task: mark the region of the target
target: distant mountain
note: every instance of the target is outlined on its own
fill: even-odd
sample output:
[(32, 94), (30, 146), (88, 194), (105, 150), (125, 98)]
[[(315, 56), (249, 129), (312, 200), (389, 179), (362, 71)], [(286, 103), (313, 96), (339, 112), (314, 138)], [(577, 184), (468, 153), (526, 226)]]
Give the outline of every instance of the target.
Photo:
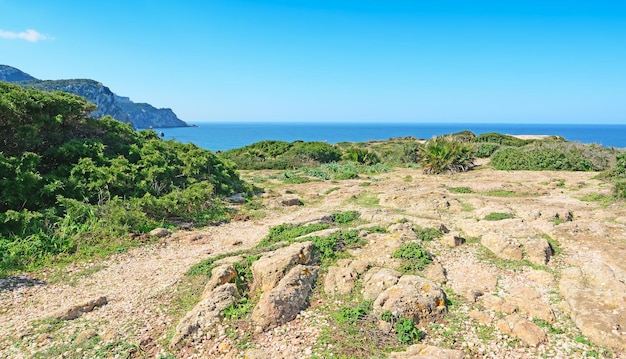
[(110, 115), (119, 121), (132, 124), (135, 128), (166, 127), (185, 127), (190, 126), (178, 118), (172, 110), (168, 108), (158, 109), (146, 103), (134, 103), (128, 97), (118, 96), (101, 83), (94, 80), (84, 79), (56, 80), (39, 80), (20, 70), (6, 65), (0, 65), (0, 81), (11, 82), (27, 88), (31, 87), (46, 91), (60, 91), (75, 94), (83, 97), (99, 107), (92, 115), (97, 118), (106, 115)]

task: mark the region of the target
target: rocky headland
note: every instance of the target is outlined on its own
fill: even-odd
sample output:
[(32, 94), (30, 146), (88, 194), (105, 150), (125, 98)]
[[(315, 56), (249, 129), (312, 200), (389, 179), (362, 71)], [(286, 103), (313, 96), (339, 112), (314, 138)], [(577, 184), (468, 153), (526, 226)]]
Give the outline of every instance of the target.
[(134, 128), (143, 129), (152, 128), (181, 127), (188, 127), (189, 125), (178, 118), (170, 108), (158, 108), (146, 103), (135, 103), (127, 97), (119, 96), (112, 92), (108, 87), (97, 81), (88, 79), (54, 80), (40, 80), (16, 68), (5, 65), (0, 65), (0, 81), (15, 83), (26, 88), (34, 88), (46, 91), (60, 91), (78, 95), (97, 105), (97, 110), (91, 116), (97, 118), (107, 115), (111, 116), (119, 121), (132, 124)]

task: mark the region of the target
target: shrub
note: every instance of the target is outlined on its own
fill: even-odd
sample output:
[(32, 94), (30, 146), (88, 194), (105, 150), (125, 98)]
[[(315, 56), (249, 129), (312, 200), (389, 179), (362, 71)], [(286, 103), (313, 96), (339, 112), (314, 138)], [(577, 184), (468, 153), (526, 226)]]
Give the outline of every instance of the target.
[(494, 167), (499, 170), (528, 170), (583, 171), (599, 171), (608, 169), (615, 161), (615, 155), (614, 150), (603, 148), (599, 146), (584, 145), (579, 143), (564, 142), (560, 143), (556, 142), (538, 142), (536, 143), (522, 147), (508, 147), (502, 148), (495, 152), (491, 157), (491, 162)]
[(419, 163), (422, 167), (425, 173), (432, 174), (437, 174), (448, 171), (453, 173), (467, 171), (473, 167), (474, 157), (474, 149), (471, 144), (457, 140), (453, 137), (447, 136), (435, 137), (426, 142), (420, 149), (420, 154), (421, 158)]
[(494, 132), (480, 134), (471, 140), (472, 142), (481, 143), (492, 143), (507, 146), (517, 147), (524, 146), (534, 141), (535, 140), (526, 140), (522, 139), (509, 135), (502, 134)]
[(369, 165), (375, 164), (380, 162), (380, 159), (377, 154), (365, 148), (354, 147), (350, 147), (344, 152), (342, 157), (343, 159), (357, 163)]
[(412, 228), (416, 235), (416, 237), (424, 241), (431, 241), (435, 239), (440, 238), (444, 235), (443, 234), (439, 229), (433, 228), (424, 228), (416, 225), (416, 226)]
[(400, 342), (408, 344), (417, 342), (421, 340), (423, 336), (423, 334), (416, 326), (413, 320), (406, 318), (398, 318), (398, 319), (394, 326), (394, 329), (398, 338)]
[(392, 254), (392, 258), (399, 258), (404, 260), (399, 269), (404, 273), (415, 273), (424, 269), (427, 265), (431, 263), (431, 258), (427, 251), (424, 250), (418, 242), (411, 242), (409, 243), (405, 243)]
[(500, 148), (501, 145), (496, 143), (484, 142), (478, 142), (480, 143), (475, 143), (476, 152), (476, 156), (480, 158), (487, 158), (491, 156), (496, 150)]
[(347, 224), (352, 222), (360, 217), (360, 212), (358, 211), (345, 211), (341, 212), (337, 212), (332, 214), (332, 221), (339, 224)]

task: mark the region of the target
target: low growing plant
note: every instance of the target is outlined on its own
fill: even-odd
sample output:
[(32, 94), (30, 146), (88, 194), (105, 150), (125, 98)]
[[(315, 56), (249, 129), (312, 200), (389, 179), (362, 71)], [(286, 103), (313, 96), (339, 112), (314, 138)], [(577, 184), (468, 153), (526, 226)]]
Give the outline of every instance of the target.
[(427, 265), (431, 263), (431, 259), (429, 253), (421, 247), (420, 243), (414, 242), (410, 242), (404, 244), (393, 253), (391, 257), (403, 259), (403, 262), (400, 266), (399, 270), (404, 273), (415, 273), (424, 269)]

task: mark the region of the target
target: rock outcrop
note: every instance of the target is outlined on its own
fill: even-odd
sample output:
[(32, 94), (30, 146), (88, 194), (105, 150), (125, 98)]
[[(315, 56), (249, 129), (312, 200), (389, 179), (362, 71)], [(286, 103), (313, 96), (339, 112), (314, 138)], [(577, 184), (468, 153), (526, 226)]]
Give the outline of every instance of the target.
[(155, 127), (185, 127), (190, 126), (177, 117), (170, 108), (158, 109), (146, 103), (135, 103), (127, 97), (118, 96), (100, 82), (88, 79), (52, 80), (39, 80), (15, 68), (0, 64), (0, 80), (14, 83), (27, 88), (31, 87), (46, 91), (60, 91), (78, 95), (97, 105), (98, 109), (90, 115), (97, 118), (108, 115), (121, 122), (132, 124), (134, 128), (145, 129)]

